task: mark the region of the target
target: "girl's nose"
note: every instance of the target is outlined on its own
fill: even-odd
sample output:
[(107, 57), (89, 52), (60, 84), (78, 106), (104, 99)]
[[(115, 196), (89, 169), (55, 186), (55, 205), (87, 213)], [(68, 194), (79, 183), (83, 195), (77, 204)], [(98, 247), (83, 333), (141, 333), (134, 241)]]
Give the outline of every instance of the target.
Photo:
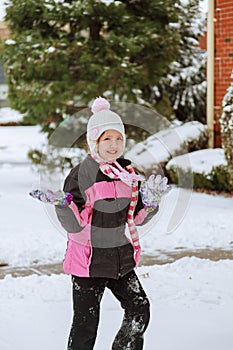
[(116, 148), (117, 146), (117, 142), (115, 140), (111, 140), (110, 145), (111, 148)]

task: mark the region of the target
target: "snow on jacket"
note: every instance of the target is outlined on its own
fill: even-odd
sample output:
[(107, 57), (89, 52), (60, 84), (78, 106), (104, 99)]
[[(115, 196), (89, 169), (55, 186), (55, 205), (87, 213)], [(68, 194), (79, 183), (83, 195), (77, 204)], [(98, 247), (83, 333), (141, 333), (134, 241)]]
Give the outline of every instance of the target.
[[(73, 201), (69, 207), (63, 208), (56, 207), (56, 212), (59, 220), (64, 229), (68, 232), (68, 239), (67, 248), (63, 264), (64, 272), (70, 274), (82, 277), (101, 277), (118, 278), (124, 275), (130, 271), (135, 267), (134, 253), (134, 249), (129, 236), (126, 233), (126, 224), (132, 189), (128, 185), (117, 179), (111, 179), (100, 171), (98, 164), (89, 154), (80, 164), (73, 168), (65, 180), (64, 187), (64, 191), (73, 194)], [(156, 212), (149, 213), (144, 210), (143, 204), (139, 193), (138, 203), (137, 203), (134, 214), (135, 225), (142, 225), (149, 221)], [(120, 157), (117, 161), (123, 167), (131, 163), (129, 160)]]

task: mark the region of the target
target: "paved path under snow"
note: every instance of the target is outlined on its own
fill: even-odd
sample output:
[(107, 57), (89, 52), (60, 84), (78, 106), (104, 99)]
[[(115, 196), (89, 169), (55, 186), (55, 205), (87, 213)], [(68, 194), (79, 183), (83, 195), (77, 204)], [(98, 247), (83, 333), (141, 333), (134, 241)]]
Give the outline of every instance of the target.
[[(142, 256), (140, 266), (161, 265), (173, 262), (184, 257), (189, 257), (194, 256), (203, 259), (208, 259), (212, 261), (217, 261), (227, 259), (233, 260), (233, 250), (213, 249), (200, 249), (195, 251), (187, 250), (180, 250), (176, 252), (158, 251), (159, 255), (155, 256), (144, 255)], [(62, 264), (60, 261), (60, 263), (46, 264), (37, 264), (30, 266), (11, 267), (6, 265), (0, 266), (0, 279), (2, 279), (7, 275), (12, 275), (12, 277), (21, 277), (28, 276), (33, 274), (40, 275), (46, 275), (59, 274), (63, 273)]]

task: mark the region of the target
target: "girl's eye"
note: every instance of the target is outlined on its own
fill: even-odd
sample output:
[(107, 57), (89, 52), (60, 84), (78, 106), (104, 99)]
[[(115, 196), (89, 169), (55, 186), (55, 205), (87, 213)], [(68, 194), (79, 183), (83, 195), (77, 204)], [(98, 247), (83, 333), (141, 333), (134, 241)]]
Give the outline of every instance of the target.
[(116, 139), (109, 137), (105, 137), (101, 140), (104, 141), (111, 141), (111, 140), (115, 141), (113, 140), (118, 141), (123, 141), (123, 138), (121, 137), (117, 137)]

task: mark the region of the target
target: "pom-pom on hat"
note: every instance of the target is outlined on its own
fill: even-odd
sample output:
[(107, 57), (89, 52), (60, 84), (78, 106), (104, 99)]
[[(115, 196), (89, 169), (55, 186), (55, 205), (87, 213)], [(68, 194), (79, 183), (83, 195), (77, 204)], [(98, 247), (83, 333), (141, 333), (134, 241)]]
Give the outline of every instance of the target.
[(97, 141), (102, 134), (107, 130), (115, 130), (119, 132), (122, 136), (125, 144), (125, 131), (123, 123), (119, 115), (116, 113), (110, 110), (110, 103), (105, 99), (101, 97), (97, 97), (92, 105), (91, 110), (93, 114), (90, 118), (87, 125), (87, 142), (90, 149), (91, 154), (98, 157)]
[(92, 113), (96, 113), (102, 110), (110, 110), (110, 103), (105, 99), (101, 97), (97, 97), (99, 98), (96, 98), (93, 104), (91, 109)]

